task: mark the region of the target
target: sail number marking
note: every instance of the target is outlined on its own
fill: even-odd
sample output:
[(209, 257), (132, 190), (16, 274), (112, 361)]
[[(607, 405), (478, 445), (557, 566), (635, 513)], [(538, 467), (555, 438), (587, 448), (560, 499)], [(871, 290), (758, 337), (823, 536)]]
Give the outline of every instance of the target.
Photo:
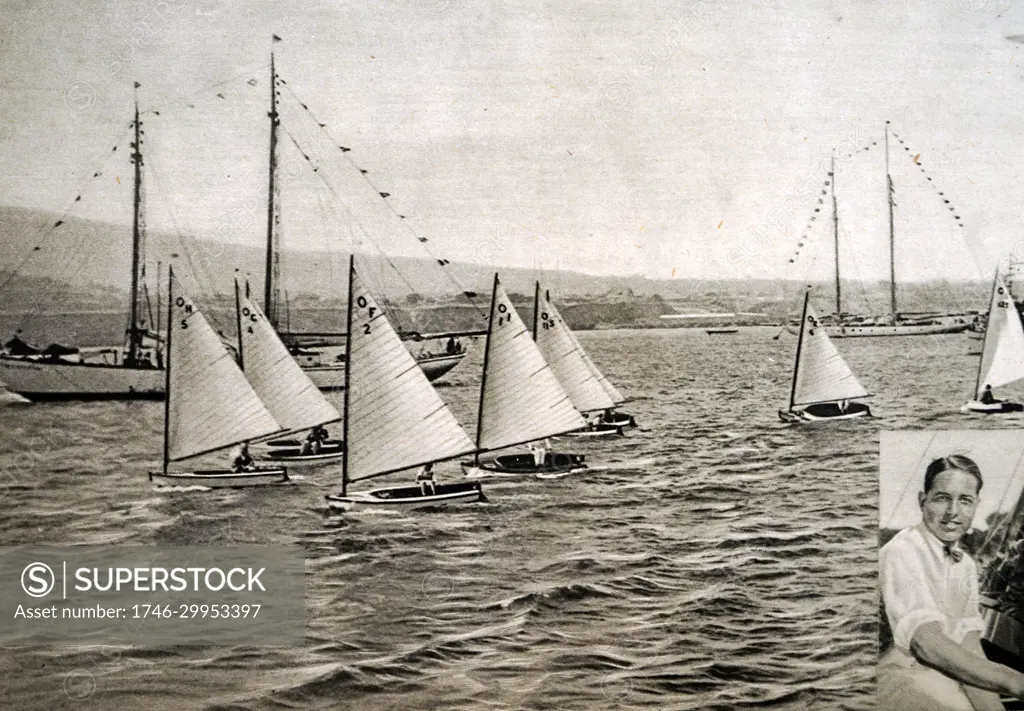
[[(255, 323), (259, 321), (259, 319), (255, 311), (254, 311), (248, 307), (243, 307), (242, 311), (242, 315), (248, 318), (251, 322)], [(251, 334), (255, 334), (252, 326), (247, 326), (247, 332)]]
[[(374, 306), (369, 306), (369, 303), (365, 295), (360, 295), (355, 302), (360, 309), (366, 309), (367, 311), (368, 318), (372, 320), (377, 313), (377, 308)], [(371, 328), (369, 323), (363, 323), (362, 328), (364, 334), (371, 334)]]
[[(187, 316), (192, 314), (194, 309), (193, 304), (180, 295), (175, 300), (175, 305), (180, 308), (182, 308)], [(188, 329), (187, 318), (181, 319), (181, 329)]]
[(541, 313), (542, 328), (546, 330), (551, 329), (555, 327), (555, 323), (554, 319), (550, 318), (550, 314), (546, 312)]
[(498, 303), (497, 309), (500, 314), (496, 324), (499, 326), (511, 323), (512, 319), (512, 315), (508, 306), (504, 303)]

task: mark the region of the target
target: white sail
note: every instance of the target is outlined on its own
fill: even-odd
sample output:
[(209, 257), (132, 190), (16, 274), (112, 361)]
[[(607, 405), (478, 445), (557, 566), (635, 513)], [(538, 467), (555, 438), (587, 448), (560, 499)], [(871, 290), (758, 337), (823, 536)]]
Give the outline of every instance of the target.
[(468, 435), (439, 396), (386, 318), (382, 310), (354, 271), (351, 276), (352, 319), (349, 329), (350, 348), (348, 384), (349, 388), (347, 417), (348, 479), (352, 481), (431, 462), (455, 457), (472, 452), (475, 448)]
[(276, 421), (285, 429), (295, 431), (307, 429), (341, 419), (341, 415), (299, 366), (290, 354), (258, 305), (247, 299), (242, 299), (240, 317), (242, 356), (242, 366), (246, 377)]
[(587, 352), (582, 347), (582, 346), (570, 329), (569, 334), (579, 349), (581, 356), (607, 393), (612, 400), (614, 405), (618, 405), (625, 402), (626, 398), (617, 389), (595, 365)]
[(1024, 377), (1024, 331), (1019, 314), (1002, 277), (997, 273), (994, 286), (978, 379), (977, 395), (980, 399), (986, 385), (990, 385), (994, 388), (1014, 382)]
[(599, 378), (595, 368), (549, 298), (538, 294), (538, 306), (535, 333), (536, 344), (570, 398), (576, 409), (583, 412), (613, 408), (616, 403)]
[(799, 356), (793, 401), (793, 405), (802, 405), (868, 396), (867, 392), (828, 337), (812, 307), (808, 303), (802, 327), (802, 341)]
[(496, 277), (491, 308), (491, 322), (486, 347), (484, 381), (478, 423), (477, 443), (482, 449), (491, 450), (539, 439), (583, 428), (586, 424), (541, 353)]
[(278, 432), (282, 429), (263, 404), (218, 336), (190, 299), (182, 292), (176, 279), (172, 276), (172, 291), (174, 301), (171, 305), (168, 410), (168, 457), (172, 462)]

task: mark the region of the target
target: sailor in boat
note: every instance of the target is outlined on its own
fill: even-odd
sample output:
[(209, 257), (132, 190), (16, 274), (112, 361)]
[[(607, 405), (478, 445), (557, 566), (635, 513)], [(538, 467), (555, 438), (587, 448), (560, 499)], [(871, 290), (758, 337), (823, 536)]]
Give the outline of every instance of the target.
[(434, 474), (432, 467), (432, 463), (428, 463), (421, 468), (416, 479), (421, 491), (421, 495), (426, 496), (436, 494)]
[(534, 460), (534, 464), (536, 468), (543, 468), (550, 448), (550, 443), (548, 439), (546, 439), (540, 443), (531, 443), (529, 448)]
[(933, 460), (926, 469), (922, 490), (918, 495), (923, 521), (898, 533), (879, 552), (881, 596), (893, 642), (880, 658), (878, 669), (878, 707), (893, 711), (967, 711), (1002, 708), (999, 693), (1024, 700), (1024, 674), (988, 660), (981, 647), (981, 634), (986, 627), (979, 610), (978, 573), (974, 561), (957, 546), (961, 538), (971, 526), (984, 480), (975, 461), (960, 454)]
[(244, 442), (234, 448), (231, 453), (232, 459), (232, 472), (254, 471), (256, 467), (255, 463), (249, 451), (248, 444)]
[(993, 394), (992, 389), (990, 384), (986, 384), (983, 392), (981, 396), (980, 401), (984, 404), (996, 404), (1002, 401), (995, 398)]
[(300, 454), (305, 456), (320, 454), (324, 444), (327, 440), (329, 436), (327, 431), (322, 425), (318, 425), (309, 432), (301, 448)]
[(843, 399), (838, 403), (839, 410), (841, 414), (846, 414), (848, 410), (849, 405), (849, 401), (847, 399)]

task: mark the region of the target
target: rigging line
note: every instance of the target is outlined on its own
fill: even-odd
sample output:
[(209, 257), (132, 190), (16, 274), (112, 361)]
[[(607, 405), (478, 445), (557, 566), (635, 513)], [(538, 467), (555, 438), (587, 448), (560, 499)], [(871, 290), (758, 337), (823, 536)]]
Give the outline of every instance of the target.
[[(183, 256), (195, 284), (205, 293), (210, 295), (211, 299), (216, 295), (215, 284), (212, 274), (207, 268), (207, 259), (200, 260), (200, 268), (197, 269), (187, 246), (187, 238), (181, 229), (170, 192), (162, 189), (163, 182), (155, 165), (150, 165), (150, 171), (156, 193), (165, 197), (176, 237), (180, 246), (180, 252)], [(212, 321), (219, 336), (224, 329), (220, 318), (214, 315), (215, 311), (207, 308), (205, 316)], [(198, 247), (200, 240), (192, 236), (193, 245)], [(178, 279), (181, 280), (184, 274), (179, 274)], [(196, 296), (189, 290), (190, 296)], [(173, 262), (168, 254), (169, 261)]]
[[(54, 221), (52, 213), (45, 215), (42, 223), (36, 230), (37, 235), (45, 232), (41, 237), (37, 237), (33, 247), (0, 284), (0, 294), (33, 258), (36, 253), (42, 250), (43, 245), (53, 237), (59, 227), (58, 223), (63, 222), (69, 215), (74, 206), (87, 192), (91, 184), (105, 174), (106, 168), (113, 156), (132, 130), (130, 126), (123, 133), (113, 148), (109, 150), (100, 165), (100, 169), (91, 171), (91, 173), (79, 180), (78, 185), (74, 193), (77, 197), (66, 201), (64, 208), (57, 213), (58, 219)], [(97, 158), (89, 162), (93, 165), (101, 159)], [(85, 237), (79, 237), (79, 243), (83, 242)]]
[(245, 78), (254, 78), (251, 76), (270, 67), (269, 63), (265, 63), (223, 80), (220, 80), (204, 86), (196, 91), (178, 98), (165, 97), (165, 102), (153, 108), (147, 109), (144, 113), (151, 113), (155, 111), (166, 111), (169, 109), (177, 109), (187, 105), (188, 101), (197, 97), (215, 88), (229, 84)]
[(937, 433), (931, 434), (927, 444), (923, 449), (920, 456), (915, 464), (911, 469), (912, 475), (906, 478), (907, 480), (896, 501), (897, 506), (894, 507), (890, 514), (887, 524), (884, 528), (888, 528), (897, 511), (899, 505), (903, 500), (910, 485), (917, 478), (920, 467), (936, 439)]
[[(380, 196), (386, 207), (399, 221), (403, 228), (421, 244), (423, 249), (439, 264), (444, 260), (440, 258), (427, 246), (427, 239), (420, 236), (386, 199), (381, 191), (367, 176), (367, 172), (356, 165), (352, 158), (344, 156), (351, 167), (359, 171), (362, 178), (376, 194)], [(470, 291), (442, 266), (442, 272), (445, 276), (469, 301), (481, 317), (486, 317), (487, 313), (477, 302), (475, 298), (469, 295)], [(340, 146), (326, 130), (326, 123), (321, 122), (291, 88), (287, 81), (281, 80), (284, 86), (295, 101), (308, 113), (310, 118), (327, 134), (335, 146)]]
[[(370, 234), (364, 225), (342, 199), (338, 193), (317, 169), (315, 173), (337, 202), (356, 225), (364, 236), (376, 249), (379, 255), (395, 272), (411, 293), (416, 291), (403, 274), (399, 271), (389, 255), (384, 252), (380, 245)], [(312, 165), (312, 161), (306, 154), (290, 131), (285, 126), (284, 130), (286, 134), (296, 146), (304, 159)], [(354, 253), (354, 244), (351, 249)]]
[[(1014, 479), (1017, 473), (1024, 455), (1024, 447), (1022, 447), (1016, 462), (1011, 470), (1010, 480), (1004, 492), (996, 509), (997, 514), (1001, 510), (1006, 501), (1012, 487)], [(1005, 547), (1006, 541), (1009, 535), (1009, 527), (1013, 522), (1015, 510), (1009, 511), (1005, 522), (1006, 526), (1006, 530), (1003, 537), (1003, 540), (997, 550), (1001, 550)], [(982, 547), (978, 550), (984, 550), (995, 536), (997, 526), (993, 526), (989, 531), (983, 542)]]

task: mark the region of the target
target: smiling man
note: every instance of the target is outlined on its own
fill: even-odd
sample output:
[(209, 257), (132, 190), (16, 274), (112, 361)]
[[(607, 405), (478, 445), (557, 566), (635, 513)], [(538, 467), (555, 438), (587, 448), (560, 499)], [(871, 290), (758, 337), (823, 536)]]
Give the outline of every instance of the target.
[(1003, 708), (999, 694), (1024, 698), (1024, 675), (986, 659), (979, 639), (984, 627), (978, 605), (978, 577), (975, 562), (958, 547), (961, 538), (971, 526), (984, 480), (975, 461), (960, 454), (933, 460), (925, 472), (923, 488), (918, 497), (923, 519), (918, 525), (902, 530), (880, 550), (880, 583), (883, 603), (893, 637), (893, 646), (881, 658), (878, 670), (878, 708), (896, 711), (988, 711)]

